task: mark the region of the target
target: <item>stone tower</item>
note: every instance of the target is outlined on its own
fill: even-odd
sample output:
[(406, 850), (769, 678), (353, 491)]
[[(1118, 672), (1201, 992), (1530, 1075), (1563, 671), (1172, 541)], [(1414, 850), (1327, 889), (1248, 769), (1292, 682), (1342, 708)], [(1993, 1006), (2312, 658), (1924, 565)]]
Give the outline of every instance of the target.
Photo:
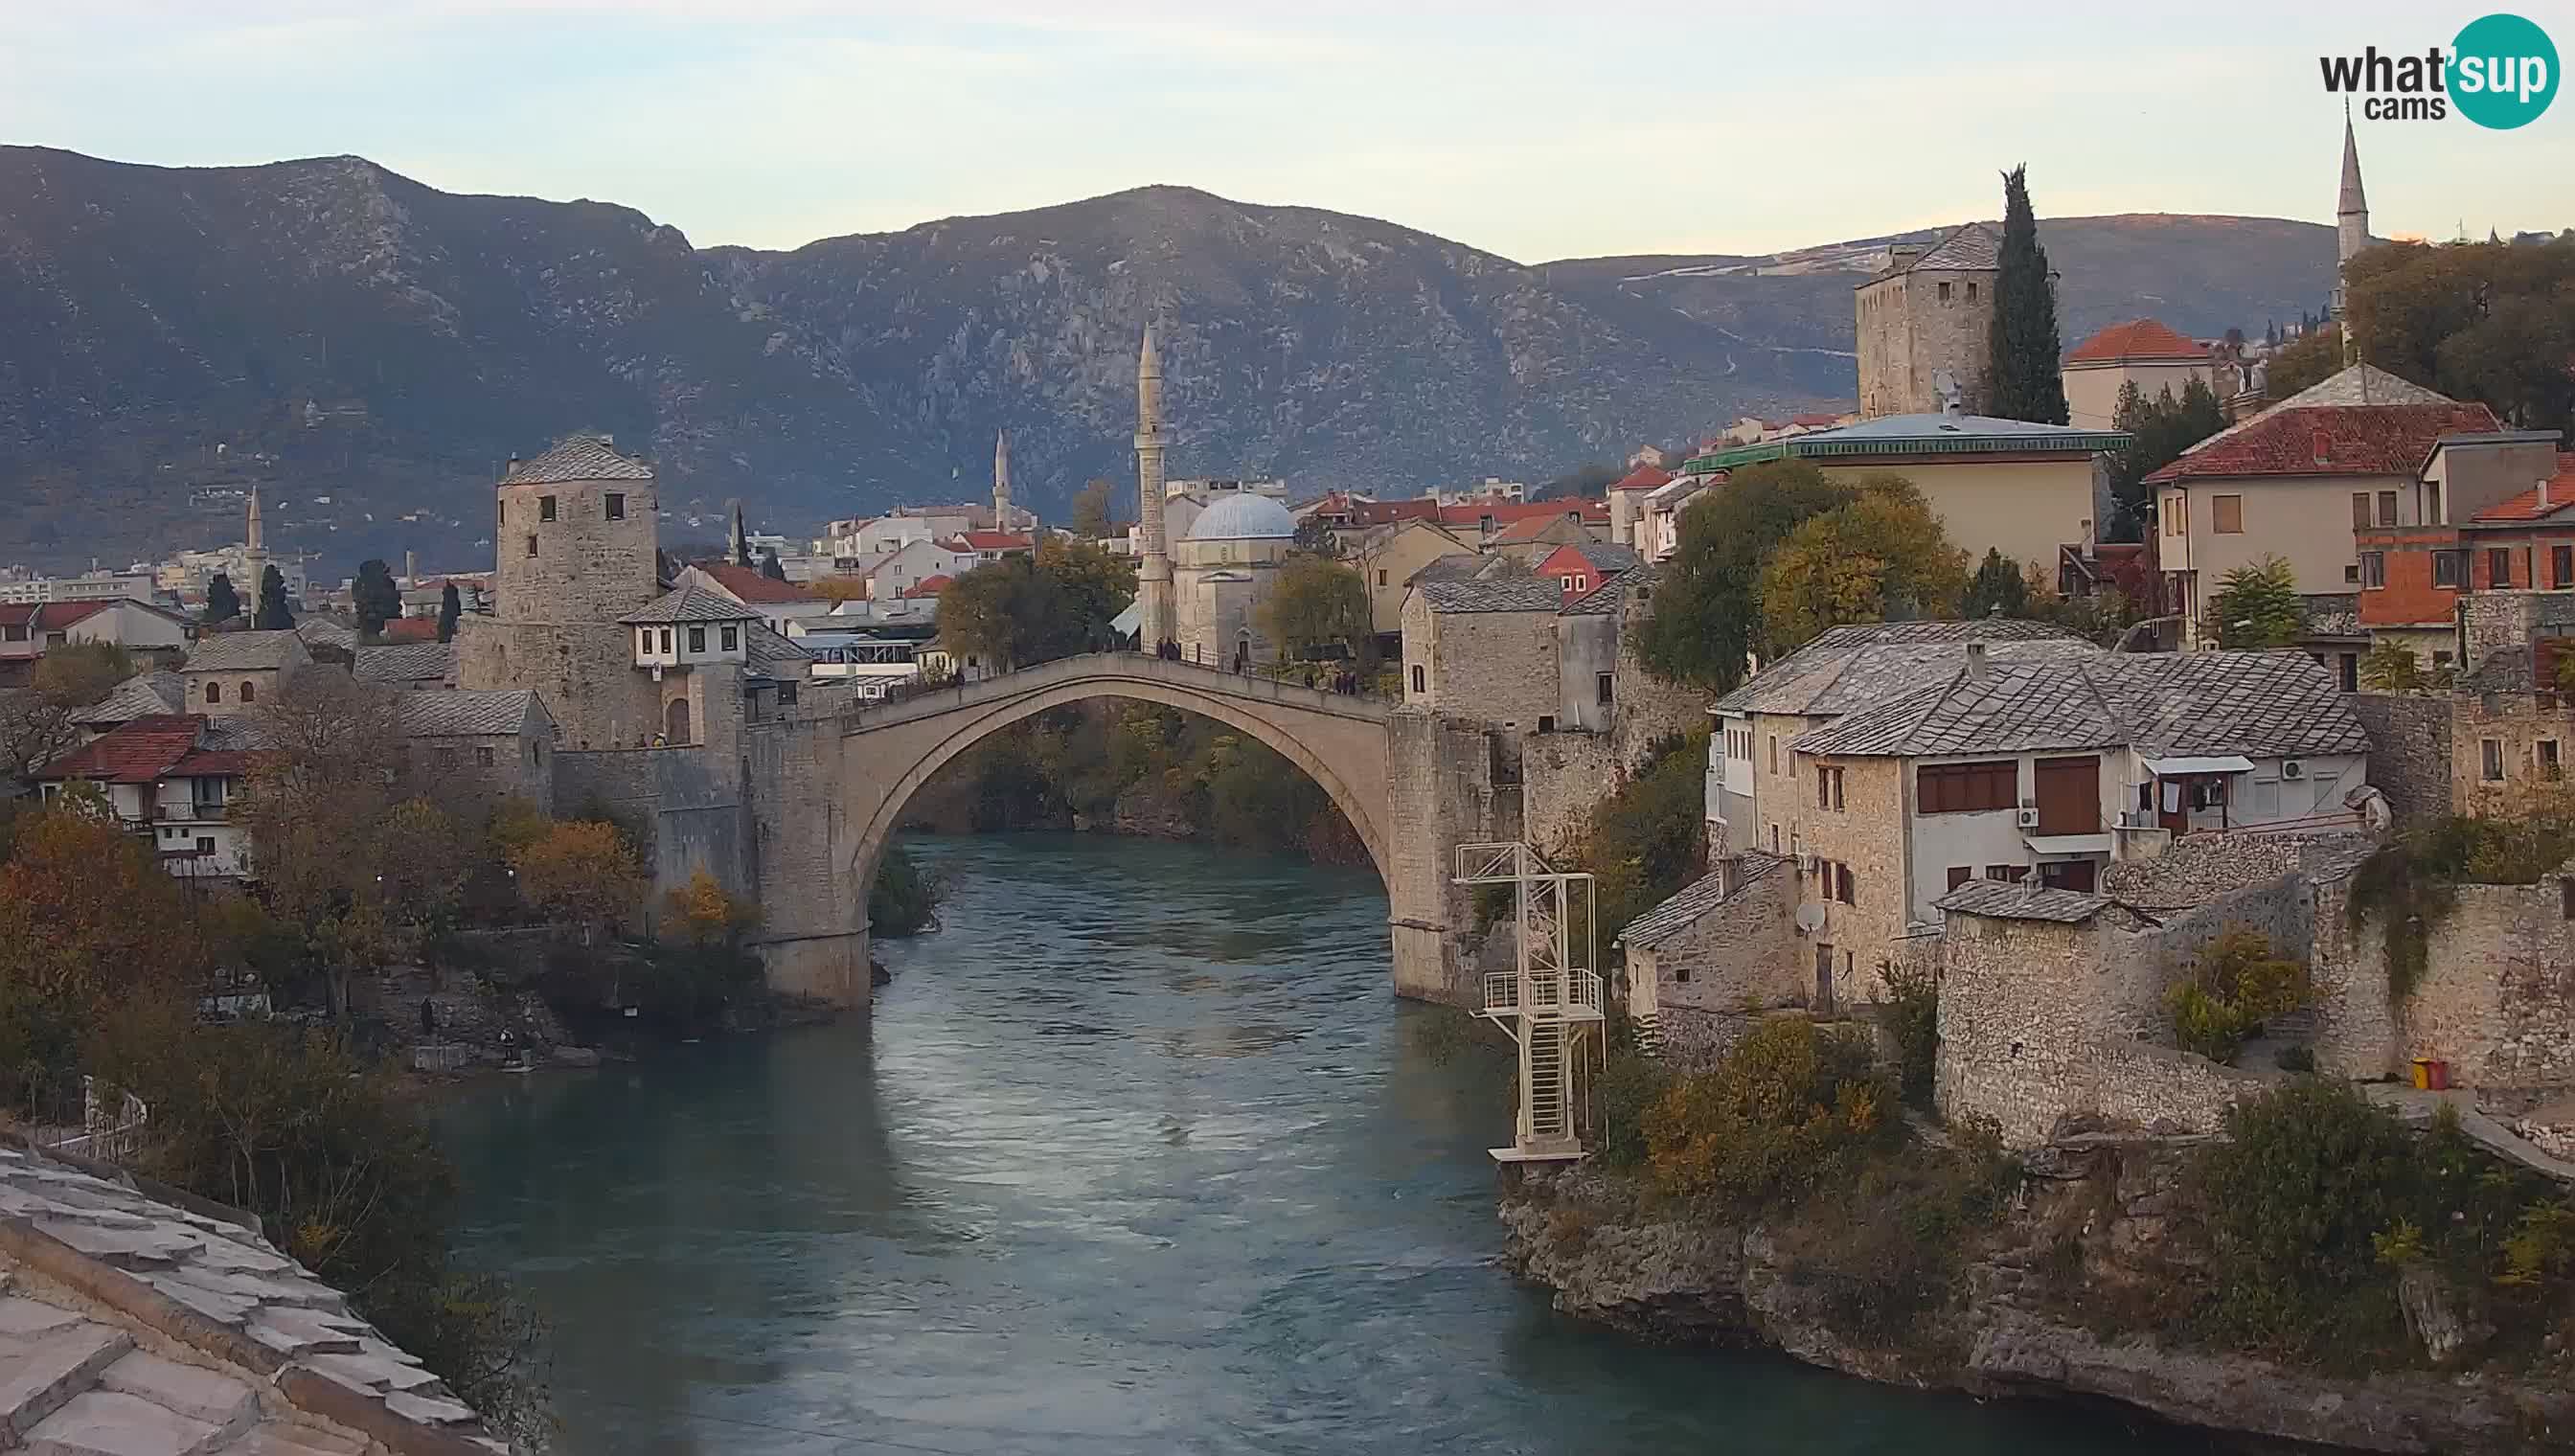
[(246, 581), (236, 585), (237, 593), (248, 606), (249, 611), (255, 618), (268, 559), (264, 545), (264, 528), (258, 487), (255, 483), (251, 488), (247, 506), (243, 560), (243, 571)]
[(1173, 592), (1173, 575), (1165, 532), (1165, 438), (1161, 418), (1162, 371), (1153, 328), (1149, 325), (1145, 332), (1138, 371), (1139, 425), (1135, 440), (1140, 484), (1140, 562), (1138, 597), (1142, 610), (1139, 632), (1141, 644), (1149, 651), (1157, 644), (1177, 640), (1178, 629)]
[(1010, 479), (1010, 445), (1007, 428), (998, 433), (996, 449), (993, 490), (993, 529), (998, 532), (1006, 532), (1013, 529), (1012, 493)]
[(657, 482), (650, 465), (619, 453), (607, 437), (571, 436), (530, 461), (511, 460), (498, 486), (494, 614), (460, 622), (457, 642), (459, 686), (470, 689), (536, 690), (556, 720), (565, 746), (602, 748), (646, 744), (656, 729), (659, 705), (652, 680), (634, 671), (634, 643), (621, 621), (657, 600)]
[[(2337, 209), (2337, 271), (2332, 294), (2331, 313), (2337, 321), (2344, 319), (2347, 301), (2347, 272), (2354, 259), (2369, 243), (2368, 211), (2356, 147), (2356, 140), (2347, 104)], [(2346, 328), (2343, 353), (2347, 364), (2357, 362), (2356, 340)]]
[(1887, 265), (1854, 291), (1860, 414), (1867, 420), (1889, 415), (1942, 413), (1945, 403), (1938, 385), (1944, 373), (1955, 384), (1963, 406), (1971, 413), (1984, 409), (1995, 286), (1999, 279), (2000, 232), (1981, 222), (1957, 227), (1933, 245), (1901, 244), (1890, 247)]

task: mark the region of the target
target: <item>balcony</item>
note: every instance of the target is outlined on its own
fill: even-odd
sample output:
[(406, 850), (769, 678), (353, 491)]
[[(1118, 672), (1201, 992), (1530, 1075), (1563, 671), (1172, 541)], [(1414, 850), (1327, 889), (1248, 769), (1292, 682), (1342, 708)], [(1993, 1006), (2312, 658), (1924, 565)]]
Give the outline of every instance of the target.
[(1563, 1020), (1597, 1020), (1602, 1018), (1602, 984), (1598, 975), (1585, 971), (1530, 973), (1530, 998), (1524, 1008), (1520, 996), (1520, 976), (1516, 971), (1488, 972), (1483, 977), (1483, 1010), (1485, 1014), (1526, 1011), (1539, 1015), (1550, 1013)]

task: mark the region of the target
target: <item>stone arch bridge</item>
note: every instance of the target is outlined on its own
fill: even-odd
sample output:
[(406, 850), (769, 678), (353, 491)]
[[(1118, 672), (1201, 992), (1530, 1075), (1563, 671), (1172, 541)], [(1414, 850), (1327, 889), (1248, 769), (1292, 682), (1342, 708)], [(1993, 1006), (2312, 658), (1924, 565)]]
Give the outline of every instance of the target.
[[(1516, 830), (1517, 804), (1507, 788), (1496, 803), (1494, 751), (1486, 726), (1445, 722), (1429, 714), (1138, 654), (1077, 656), (888, 704), (793, 711), (780, 721), (746, 726), (741, 745), (745, 828), (738, 877), (749, 881), (763, 911), (758, 943), (774, 987), (847, 1004), (864, 1004), (870, 994), (866, 901), (880, 855), (912, 795), (945, 764), (993, 732), (1049, 709), (1105, 697), (1158, 704), (1214, 719), (1261, 740), (1309, 774), (1351, 821), (1388, 891), (1394, 988), (1402, 995), (1460, 1001), (1468, 995), (1454, 930), (1467, 927), (1464, 900), (1448, 881), (1448, 845)], [(664, 877), (685, 873), (666, 850), (660, 867)]]

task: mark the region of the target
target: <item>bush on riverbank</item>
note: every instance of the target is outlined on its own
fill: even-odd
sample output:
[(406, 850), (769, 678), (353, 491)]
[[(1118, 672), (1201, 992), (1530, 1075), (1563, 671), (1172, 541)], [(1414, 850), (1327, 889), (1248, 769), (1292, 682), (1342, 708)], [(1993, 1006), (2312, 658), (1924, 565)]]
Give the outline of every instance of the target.
[(900, 843), (887, 845), (880, 858), (878, 870), (871, 889), (868, 907), (871, 933), (879, 936), (906, 937), (922, 933), (937, 923), (937, 907), (947, 891), (944, 882), (926, 870)]

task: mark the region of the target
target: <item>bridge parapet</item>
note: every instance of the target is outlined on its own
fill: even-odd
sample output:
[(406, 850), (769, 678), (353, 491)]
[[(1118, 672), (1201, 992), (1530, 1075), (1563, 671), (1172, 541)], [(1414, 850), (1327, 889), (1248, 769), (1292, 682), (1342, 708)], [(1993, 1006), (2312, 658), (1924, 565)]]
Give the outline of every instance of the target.
[(1373, 699), (1331, 693), (1274, 679), (1235, 673), (1136, 653), (1104, 653), (1073, 656), (887, 702), (820, 702), (784, 718), (787, 723), (833, 724), (846, 732), (863, 732), (1050, 691), (1066, 684), (1117, 681), (1153, 683), (1248, 704), (1270, 704), (1382, 726), (1395, 711), (1392, 706)]

